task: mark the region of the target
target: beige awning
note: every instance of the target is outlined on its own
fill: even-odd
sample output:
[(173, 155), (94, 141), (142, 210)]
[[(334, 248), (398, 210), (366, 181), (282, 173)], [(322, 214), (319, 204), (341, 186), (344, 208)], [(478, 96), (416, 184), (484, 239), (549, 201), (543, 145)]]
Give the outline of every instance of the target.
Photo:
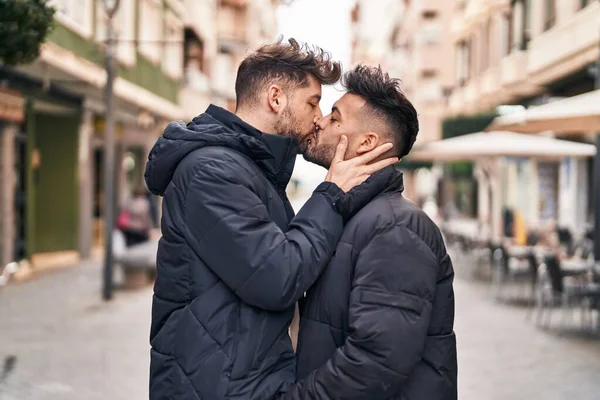
[(591, 92), (542, 105), (530, 108), (524, 111), (495, 118), (486, 131), (505, 130), (526, 133), (536, 133), (546, 131), (552, 131), (556, 133), (582, 133), (600, 131), (600, 89)]
[(596, 154), (596, 149), (594, 145), (569, 141), (538, 135), (529, 135), (503, 131), (494, 132), (480, 132), (428, 143), (417, 147), (408, 155), (407, 160), (414, 161), (457, 161), (474, 160), (492, 157), (522, 157), (558, 159), (568, 157), (590, 157)]

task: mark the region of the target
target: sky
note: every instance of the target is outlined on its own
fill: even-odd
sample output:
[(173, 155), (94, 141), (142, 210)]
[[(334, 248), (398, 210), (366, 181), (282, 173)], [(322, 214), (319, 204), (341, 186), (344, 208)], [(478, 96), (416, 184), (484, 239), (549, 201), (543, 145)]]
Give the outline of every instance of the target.
[[(316, 45), (332, 53), (333, 58), (339, 60), (346, 67), (350, 66), (351, 37), (350, 12), (355, 0), (296, 0), (289, 6), (279, 6), (278, 15), (279, 33), (286, 38), (293, 37), (299, 41)], [(299, 155), (293, 177), (299, 179), (302, 185), (302, 191), (307, 195), (323, 180), (326, 174), (325, 169), (309, 163)], [(322, 100), (320, 104), (323, 113), (327, 114), (333, 104), (343, 94), (338, 87), (324, 87)]]

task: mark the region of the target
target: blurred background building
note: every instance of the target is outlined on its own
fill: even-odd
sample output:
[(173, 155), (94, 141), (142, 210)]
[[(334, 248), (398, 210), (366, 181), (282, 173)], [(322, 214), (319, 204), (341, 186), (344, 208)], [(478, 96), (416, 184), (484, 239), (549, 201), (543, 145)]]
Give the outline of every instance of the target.
[[(379, 64), (392, 75), (401, 78), (407, 95), (418, 109), (421, 129), (416, 147), (429, 142), (484, 130), (497, 116), (588, 92), (594, 90), (595, 66), (599, 56), (599, 38), (600, 3), (592, 0), (451, 0), (447, 1), (419, 0), (390, 1), (386, 0), (359, 1), (352, 10), (353, 36), (353, 63)], [(592, 158), (576, 159), (567, 156), (561, 160), (538, 160), (530, 158), (506, 158), (499, 170), (503, 184), (490, 196), (503, 197), (499, 200), (505, 207), (518, 208), (531, 226), (551, 220), (581, 231), (590, 218), (592, 199)], [(481, 193), (489, 182), (482, 181), (478, 162), (424, 164), (411, 162), (409, 157), (399, 165), (405, 170), (407, 196), (422, 205), (434, 190), (441, 215), (446, 219), (490, 220), (489, 212), (482, 203), (488, 196)], [(592, 131), (569, 132), (568, 139), (592, 143), (595, 137)], [(432, 173), (418, 175), (413, 172), (424, 167)], [(529, 189), (526, 196), (522, 192), (525, 184)], [(577, 212), (573, 211), (572, 203), (577, 205)]]
[[(54, 0), (56, 25), (35, 63), (15, 68), (0, 66), (0, 175), (2, 179), (0, 190), (0, 266), (16, 260), (27, 259), (38, 265), (66, 264), (90, 256), (94, 248), (101, 248), (103, 235), (103, 172), (104, 84), (106, 80), (103, 56), (106, 14), (101, 0)], [(277, 31), (276, 11), (278, 0), (122, 0), (116, 16), (118, 77), (115, 83), (118, 168), (117, 175), (119, 199), (126, 199), (135, 188), (143, 185), (143, 173), (147, 154), (169, 119), (190, 119), (202, 112), (210, 101), (234, 110), (234, 83), (237, 66), (247, 49), (275, 39)]]
[[(587, 0), (537, 1), (533, 0), (501, 1), (471, 0), (455, 2), (449, 38), (455, 49), (455, 76), (453, 88), (448, 102), (447, 115), (456, 118), (462, 116), (485, 120), (499, 114), (522, 108), (548, 103), (594, 90), (595, 66), (599, 57), (599, 38), (600, 2)], [(501, 189), (504, 205), (519, 210), (531, 226), (551, 220), (580, 232), (590, 217), (592, 198), (592, 158), (577, 160), (567, 157), (560, 161), (521, 159), (507, 160), (502, 172), (505, 183)], [(568, 135), (570, 140), (592, 143), (594, 136), (591, 131)]]
[[(461, 399), (598, 399), (600, 362), (600, 262), (600, 249), (594, 250), (589, 221), (600, 206), (593, 192), (593, 142), (600, 131), (600, 0), (121, 0), (116, 19), (118, 77), (115, 82), (117, 158), (115, 180), (120, 204), (144, 184), (143, 173), (149, 150), (170, 120), (190, 120), (212, 103), (235, 110), (235, 71), (248, 49), (273, 40), (280, 34), (323, 47), (347, 68), (359, 62), (379, 66), (401, 81), (407, 96), (417, 107), (421, 129), (414, 150), (397, 165), (405, 172), (405, 196), (415, 202), (440, 225), (455, 267), (456, 320)], [(102, 303), (99, 289), (104, 232), (105, 41), (107, 17), (101, 0), (50, 0), (57, 9), (54, 29), (35, 62), (17, 67), (0, 65), (0, 392), (14, 399), (148, 398), (148, 335), (152, 290), (148, 284), (156, 274), (156, 248), (128, 249), (146, 265), (131, 267), (145, 277), (138, 283), (119, 260), (120, 280), (115, 273), (116, 288), (139, 288)], [(287, 192), (297, 212), (327, 172), (299, 157)], [(321, 108), (325, 115), (343, 92), (338, 85), (324, 87)], [(27, 272), (55, 266), (78, 266), (21, 283)], [(551, 321), (550, 313), (563, 313), (561, 327)], [(528, 115), (540, 117), (532, 124)]]
[[(338, 1), (328, 16), (312, 13), (313, 23), (326, 27), (332, 17), (345, 19), (351, 32), (338, 40), (350, 49), (349, 64), (379, 65), (402, 82), (405, 92), (418, 109), (421, 129), (416, 146), (486, 129), (497, 116), (594, 90), (595, 63), (599, 56), (600, 2), (588, 0), (372, 0)], [(0, 190), (0, 265), (23, 258), (41, 264), (89, 257), (103, 242), (103, 209), (104, 49), (106, 15), (101, 0), (52, 0), (57, 9), (55, 28), (36, 62), (16, 68), (1, 66), (0, 105), (0, 173), (5, 183)], [(136, 187), (143, 185), (144, 162), (151, 146), (169, 119), (191, 119), (212, 102), (232, 110), (235, 106), (234, 86), (236, 69), (247, 50), (274, 39), (285, 27), (277, 27), (279, 0), (122, 0), (116, 16), (118, 31), (117, 55), (119, 75), (116, 81), (119, 200), (127, 198)], [(592, 159), (565, 157), (557, 161), (526, 158), (504, 158), (496, 176), (502, 183), (492, 192), (481, 162), (413, 162), (409, 157), (398, 166), (405, 171), (406, 196), (446, 220), (490, 221), (491, 213), (486, 205), (493, 198), (504, 207), (518, 209), (532, 227), (551, 220), (580, 231), (592, 214)], [(594, 133), (580, 129), (569, 133), (568, 140), (593, 142)], [(334, 40), (306, 34), (309, 41), (333, 47)], [(293, 179), (303, 181), (301, 167)], [(328, 101), (335, 89), (324, 89)], [(522, 190), (523, 184), (530, 188), (525, 196)], [(303, 193), (311, 192), (302, 183)]]

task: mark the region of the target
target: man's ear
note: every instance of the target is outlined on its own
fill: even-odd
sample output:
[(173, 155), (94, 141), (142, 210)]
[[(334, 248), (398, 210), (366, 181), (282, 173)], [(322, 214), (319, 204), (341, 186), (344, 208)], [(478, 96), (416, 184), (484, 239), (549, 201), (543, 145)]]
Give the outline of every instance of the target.
[(368, 132), (361, 135), (359, 145), (356, 151), (359, 155), (369, 152), (377, 147), (380, 143), (380, 135), (375, 132)]
[(268, 99), (268, 105), (271, 110), (275, 113), (279, 113), (285, 109), (287, 105), (287, 97), (281, 87), (277, 85), (273, 84), (274, 85), (270, 85), (267, 91)]

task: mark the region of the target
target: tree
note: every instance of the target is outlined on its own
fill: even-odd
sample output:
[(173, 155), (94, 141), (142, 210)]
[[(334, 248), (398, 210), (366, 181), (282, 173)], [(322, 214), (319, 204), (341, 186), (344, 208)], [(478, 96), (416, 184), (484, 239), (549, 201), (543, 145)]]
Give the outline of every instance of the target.
[(48, 4), (48, 0), (0, 0), (0, 44), (0, 62), (11, 65), (25, 64), (31, 62), (39, 56), (40, 46), (45, 40), (53, 27), (53, 17), (56, 10)]

